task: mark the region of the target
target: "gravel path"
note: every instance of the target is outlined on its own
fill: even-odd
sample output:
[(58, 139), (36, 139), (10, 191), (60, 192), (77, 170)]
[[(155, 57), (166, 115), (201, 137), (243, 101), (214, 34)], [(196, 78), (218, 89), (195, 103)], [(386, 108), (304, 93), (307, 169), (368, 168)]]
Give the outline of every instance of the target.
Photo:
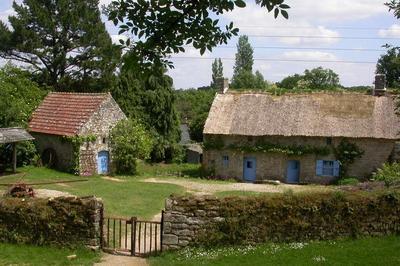
[(228, 191), (244, 191), (261, 192), (278, 193), (282, 193), (290, 189), (295, 192), (318, 191), (329, 191), (330, 189), (324, 186), (311, 185), (307, 186), (301, 185), (293, 185), (283, 184), (277, 185), (261, 184), (239, 183), (228, 183), (224, 184), (211, 182), (209, 183), (205, 183), (182, 179), (167, 178), (149, 178), (144, 180), (144, 182), (155, 183), (166, 183), (179, 185), (185, 188), (187, 191), (197, 195), (208, 195), (213, 194), (217, 192)]

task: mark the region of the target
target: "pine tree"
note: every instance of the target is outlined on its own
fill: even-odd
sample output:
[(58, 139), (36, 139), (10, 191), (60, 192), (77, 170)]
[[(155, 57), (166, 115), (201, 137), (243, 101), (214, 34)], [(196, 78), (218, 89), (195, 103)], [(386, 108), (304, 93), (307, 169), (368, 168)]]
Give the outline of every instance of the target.
[(218, 85), (219, 81), (223, 78), (223, 66), (221, 58), (218, 58), (217, 60), (216, 58), (212, 64), (212, 78), (211, 87), (215, 89), (219, 86)]
[(42, 84), (52, 86), (57, 90), (96, 91), (102, 91), (110, 88), (114, 79), (114, 73), (120, 58), (120, 51), (118, 47), (114, 46), (100, 18), (100, 12), (98, 8), (99, 0), (24, 0), (22, 4), (13, 3), (13, 7), (16, 14), (8, 18), (12, 29), (8, 28), (4, 23), (0, 22), (0, 57), (20, 61), (36, 74), (37, 80)]

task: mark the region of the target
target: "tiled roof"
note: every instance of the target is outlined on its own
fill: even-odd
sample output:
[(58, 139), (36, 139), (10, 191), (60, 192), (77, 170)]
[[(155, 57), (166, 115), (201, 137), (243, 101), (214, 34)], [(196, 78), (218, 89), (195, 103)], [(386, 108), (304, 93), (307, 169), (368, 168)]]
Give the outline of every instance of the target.
[(101, 104), (110, 94), (105, 93), (75, 93), (53, 92), (48, 94), (42, 103), (32, 115), (29, 125), (29, 131), (34, 132), (45, 133), (55, 135), (59, 135), (72, 136), (77, 134), (79, 130), (89, 119), (94, 112), (99, 108)]

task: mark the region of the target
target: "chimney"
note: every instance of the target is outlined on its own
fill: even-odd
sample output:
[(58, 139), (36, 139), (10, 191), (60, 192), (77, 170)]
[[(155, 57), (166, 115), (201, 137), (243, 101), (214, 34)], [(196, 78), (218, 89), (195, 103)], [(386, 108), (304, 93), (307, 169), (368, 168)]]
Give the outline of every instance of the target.
[(228, 91), (229, 87), (229, 79), (227, 78), (220, 78), (218, 81), (218, 88), (220, 93), (224, 94)]
[(386, 93), (386, 76), (383, 74), (376, 74), (375, 79), (375, 86), (373, 90), (372, 91), (372, 95), (375, 96), (384, 96)]

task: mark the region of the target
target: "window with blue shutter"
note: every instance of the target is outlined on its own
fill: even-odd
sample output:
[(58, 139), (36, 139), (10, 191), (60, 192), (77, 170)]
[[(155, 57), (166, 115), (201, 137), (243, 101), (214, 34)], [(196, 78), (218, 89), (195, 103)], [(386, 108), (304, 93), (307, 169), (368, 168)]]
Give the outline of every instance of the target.
[(223, 161), (222, 159), (223, 163), (224, 168), (225, 167), (229, 167), (229, 156), (223, 156)]
[(318, 176), (322, 176), (323, 174), (323, 160), (317, 160), (316, 167), (316, 175)]
[(339, 176), (340, 172), (340, 162), (338, 161), (334, 161), (334, 176), (337, 177)]
[(316, 175), (319, 176), (335, 176), (335, 177), (339, 176), (340, 169), (340, 165), (339, 161), (327, 160), (317, 160), (316, 169)]

